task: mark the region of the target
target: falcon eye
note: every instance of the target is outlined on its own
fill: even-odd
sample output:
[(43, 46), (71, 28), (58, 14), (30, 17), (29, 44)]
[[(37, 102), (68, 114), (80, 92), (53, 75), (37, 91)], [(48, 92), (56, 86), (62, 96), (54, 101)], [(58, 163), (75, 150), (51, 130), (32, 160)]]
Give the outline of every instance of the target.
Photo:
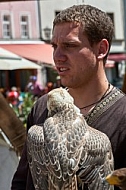
[(118, 176), (119, 180), (121, 180), (121, 182), (124, 178), (124, 176)]

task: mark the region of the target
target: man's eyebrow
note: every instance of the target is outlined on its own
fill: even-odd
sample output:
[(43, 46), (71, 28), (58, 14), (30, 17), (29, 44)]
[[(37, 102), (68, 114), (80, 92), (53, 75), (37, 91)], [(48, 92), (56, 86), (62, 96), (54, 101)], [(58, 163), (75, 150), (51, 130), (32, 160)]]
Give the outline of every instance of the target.
[(76, 41), (66, 41), (61, 43), (63, 44), (61, 45), (79, 45), (80, 43)]
[(76, 42), (72, 41), (67, 40), (69, 41), (64, 41), (63, 44), (74, 43)]
[[(66, 45), (64, 44), (69, 44), (69, 41), (65, 41), (60, 44)], [(56, 43), (52, 41), (52, 42), (49, 43), (52, 45), (57, 45), (57, 43)]]
[[(73, 44), (77, 44), (79, 42), (75, 41), (71, 41), (67, 40), (69, 41), (64, 41), (61, 43), (62, 45)], [(53, 47), (53, 45), (57, 45), (58, 44), (52, 41), (50, 43)]]

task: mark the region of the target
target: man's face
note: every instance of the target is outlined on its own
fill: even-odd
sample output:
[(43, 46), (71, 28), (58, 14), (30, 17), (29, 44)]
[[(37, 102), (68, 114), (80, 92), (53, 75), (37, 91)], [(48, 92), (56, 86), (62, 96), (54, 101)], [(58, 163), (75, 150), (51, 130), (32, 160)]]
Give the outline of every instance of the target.
[(97, 72), (97, 62), (98, 48), (98, 44), (94, 44), (91, 48), (91, 46), (86, 35), (84, 35), (82, 31), (82, 27), (78, 24), (67, 22), (65, 23), (61, 23), (56, 25), (54, 28), (52, 40), (52, 44), (54, 49), (53, 56), (54, 60), (58, 73), (60, 76), (62, 85), (72, 88), (77, 88), (82, 86), (88, 82), (93, 79)]

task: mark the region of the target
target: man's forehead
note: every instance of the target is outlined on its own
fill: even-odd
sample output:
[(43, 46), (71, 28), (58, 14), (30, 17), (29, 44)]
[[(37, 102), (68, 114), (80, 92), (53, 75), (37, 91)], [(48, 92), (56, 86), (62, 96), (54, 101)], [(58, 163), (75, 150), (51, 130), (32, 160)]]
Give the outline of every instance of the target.
[(77, 21), (71, 22), (64, 22), (66, 21), (62, 22), (56, 23), (53, 29), (54, 32), (55, 28), (59, 27), (63, 28), (62, 27), (66, 26), (70, 28), (79, 27), (77, 26), (82, 26), (82, 23), (76, 22)]
[(81, 29), (81, 33), (83, 29), (82, 28), (81, 24), (68, 22), (66, 23), (62, 23), (55, 25), (52, 35), (52, 42), (56, 40), (57, 42), (57, 40), (61, 40), (66, 42), (67, 40), (71, 40), (71, 35), (73, 39), (75, 35), (75, 37), (76, 37), (80, 31)]

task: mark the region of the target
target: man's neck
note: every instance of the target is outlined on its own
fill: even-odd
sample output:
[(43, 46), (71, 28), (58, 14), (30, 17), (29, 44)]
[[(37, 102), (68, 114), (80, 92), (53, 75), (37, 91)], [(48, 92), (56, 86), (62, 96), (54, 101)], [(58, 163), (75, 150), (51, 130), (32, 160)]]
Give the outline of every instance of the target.
[(85, 88), (81, 88), (81, 89), (78, 88), (74, 89), (70, 88), (69, 90), (69, 94), (70, 93), (72, 97), (73, 95), (75, 105), (79, 108), (82, 108), (79, 110), (83, 113), (87, 113), (92, 110), (97, 103), (101, 100), (103, 96), (107, 95), (110, 90), (112, 87), (113, 86), (109, 85), (108, 81), (106, 82), (104, 84), (95, 86), (93, 87), (85, 86)]

